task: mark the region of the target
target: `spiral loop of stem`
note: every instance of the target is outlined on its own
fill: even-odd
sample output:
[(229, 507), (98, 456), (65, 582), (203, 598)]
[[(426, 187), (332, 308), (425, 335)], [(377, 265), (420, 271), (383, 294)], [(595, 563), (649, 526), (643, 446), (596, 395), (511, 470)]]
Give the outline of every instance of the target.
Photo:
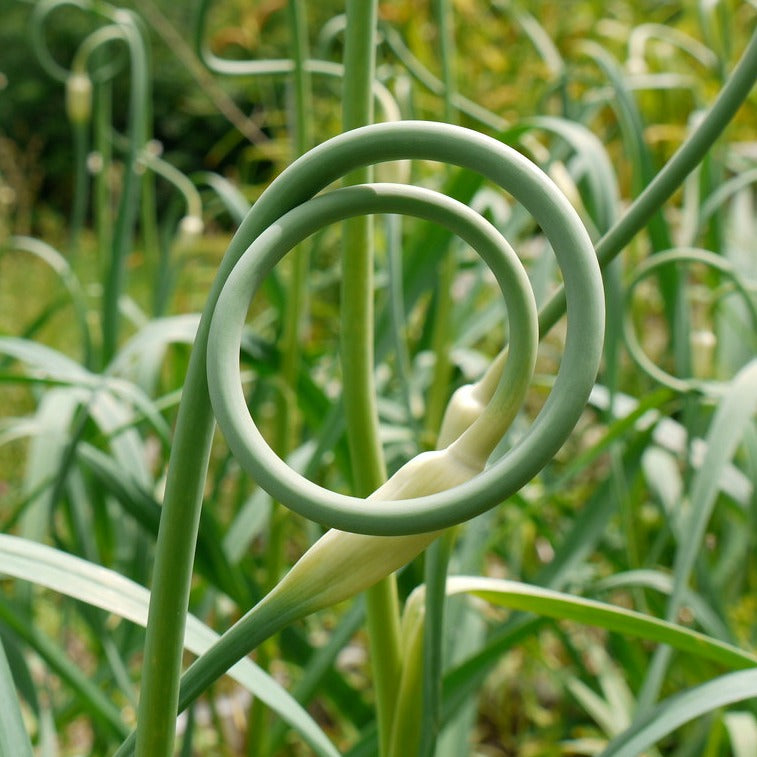
[[(87, 72), (89, 59), (98, 48), (113, 41), (122, 41), (129, 45), (129, 38), (124, 31), (124, 26), (136, 23), (135, 18), (130, 14), (104, 3), (94, 3), (87, 0), (41, 0), (34, 8), (31, 19), (30, 32), (30, 39), (40, 64), (50, 77), (64, 84), (74, 74)], [(53, 56), (47, 44), (45, 33), (45, 28), (53, 12), (63, 7), (73, 7), (92, 14), (109, 23), (96, 29), (84, 38), (77, 50), (72, 61), (70, 69), (64, 68)], [(107, 65), (98, 66), (91, 74), (96, 82), (111, 80), (122, 68), (119, 61), (108, 61)]]
[[(604, 307), (601, 278), (591, 242), (573, 209), (548, 178), (528, 160), (500, 142), (464, 128), (434, 122), (399, 122), (359, 128), (328, 141), (292, 164), (257, 202), (246, 223), (257, 214), (261, 231), (254, 235), (240, 229), (237, 245), (243, 240), (249, 245), (219, 297), (211, 327), (208, 352), (208, 381), (214, 412), (239, 462), (272, 496), (305, 517), (341, 530), (382, 535), (398, 535), (433, 531), (462, 522), (506, 499), (532, 478), (553, 457), (579, 418), (596, 375), (602, 344)], [(436, 219), (465, 237), (464, 206), (453, 207), (452, 201), (434, 200), (432, 194), (391, 185), (371, 185), (310, 198), (344, 173), (369, 163), (414, 158), (442, 161), (478, 171), (514, 195), (535, 217), (552, 244), (565, 281), (568, 306), (568, 331), (565, 354), (550, 396), (528, 432), (504, 457), (469, 483), (434, 495), (394, 501), (366, 500), (334, 493), (301, 477), (285, 465), (265, 443), (247, 411), (238, 376), (239, 337), (249, 300), (267, 271), (296, 243), (325, 223), (360, 213), (381, 212), (408, 213)], [(532, 295), (519, 293), (526, 277), (514, 278), (514, 268), (473, 242), (494, 272), (515, 316), (511, 330), (510, 356), (490, 405), (479, 420), (452, 443), (461, 454), (486, 458), (520, 407), (528, 382), (538, 336), (530, 324)]]
[(647, 259), (635, 269), (632, 279), (628, 282), (625, 294), (624, 337), (629, 354), (639, 368), (656, 382), (677, 392), (686, 393), (692, 392), (718, 396), (728, 390), (731, 382), (691, 377), (681, 377), (672, 375), (656, 364), (644, 350), (634, 327), (631, 309), (634, 293), (639, 285), (662, 267), (679, 264), (687, 265), (700, 264), (715, 270), (731, 281), (745, 304), (753, 329), (757, 330), (757, 309), (750, 294), (748, 283), (730, 263), (721, 256), (706, 250), (695, 248), (676, 248), (655, 255)]

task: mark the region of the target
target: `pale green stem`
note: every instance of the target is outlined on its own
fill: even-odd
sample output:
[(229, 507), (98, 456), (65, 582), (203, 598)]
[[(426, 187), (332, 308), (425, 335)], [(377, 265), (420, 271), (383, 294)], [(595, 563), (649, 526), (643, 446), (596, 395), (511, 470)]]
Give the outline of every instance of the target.
[(431, 348), (435, 358), (434, 369), (428, 397), (426, 413), (426, 429), (432, 440), (437, 435), (448, 400), (449, 389), (452, 372), (452, 365), (449, 355), (453, 303), (451, 291), (457, 269), (454, 250), (449, 248), (441, 262), (436, 293), (436, 305)]
[[(281, 387), (277, 395), (277, 422), (274, 444), (278, 454), (284, 459), (288, 455), (297, 422), (296, 413), (296, 385), (300, 359), (300, 341), (304, 309), (307, 293), (307, 278), (310, 260), (308, 243), (304, 242), (291, 253), (291, 283), (285, 306), (282, 343)], [(307, 151), (312, 141), (310, 78), (304, 66), (308, 53), (306, 10), (303, 0), (290, 0), (288, 6), (290, 32), (294, 63), (293, 79), (294, 107), (293, 112), (294, 150), (295, 158)], [(284, 562), (284, 552), (283, 545), (286, 514), (280, 503), (273, 501), (267, 555), (268, 590), (274, 586), (282, 573)]]
[[(638, 196), (622, 216), (601, 238), (595, 246), (600, 266), (605, 269), (670, 197), (702, 160), (748, 96), (757, 78), (757, 32), (752, 37), (743, 55), (713, 105), (695, 129), (660, 171)], [(494, 392), (506, 358), (505, 349), (489, 367), (477, 384), (463, 388), (475, 396), (475, 402), (482, 410)], [(565, 291), (562, 285), (541, 309), (539, 315), (540, 338), (544, 337), (565, 313)], [(457, 428), (450, 441), (462, 432), (463, 428)]]
[(88, 196), (88, 181), (86, 164), (87, 158), (88, 137), (89, 123), (72, 123), (74, 150), (74, 189), (71, 216), (71, 225), (69, 239), (69, 247), (72, 254), (79, 252), (81, 232), (85, 221)]
[[(341, 305), (341, 350), (347, 432), (357, 495), (364, 496), (378, 487), (386, 478), (383, 454), (378, 435), (378, 417), (374, 387), (373, 326), (373, 262), (372, 218), (358, 217), (344, 222), (343, 243)], [(370, 84), (374, 77), (375, 61), (374, 39), (378, 0), (350, 0), (347, 5), (348, 23), (345, 44), (345, 74), (343, 94), (343, 130), (347, 131), (372, 122), (372, 104)], [(371, 182), (372, 171), (369, 166), (348, 173), (344, 180), (344, 186)]]
[[(402, 622), (402, 637), (403, 641), (402, 658), (402, 671), (396, 705), (398, 716), (394, 719), (389, 750), (389, 757), (404, 757), (410, 754), (415, 754), (415, 749), (421, 738), (421, 703), (418, 694), (425, 682), (424, 657), (425, 629), (431, 621), (424, 611), (424, 598), (416, 593), (407, 604)], [(442, 541), (437, 540), (429, 549), (431, 550)], [(446, 585), (446, 572), (441, 580)]]
[[(420, 744), (419, 757), (433, 757), (441, 724), (442, 678), (444, 667), (444, 629), (446, 610), (446, 584), (449, 562), (459, 527), (446, 530), (426, 551), (424, 580), (426, 588), (423, 630), (419, 656), (422, 660), (422, 676), (417, 692), (421, 691), (421, 713), (408, 711), (402, 706), (400, 696), (395, 723), (395, 731), (400, 730), (396, 722), (410, 717), (418, 720), (418, 740)], [(404, 667), (421, 662), (410, 661), (405, 658)]]
[[(203, 349), (195, 349), (192, 353), (189, 370), (183, 391), (186, 396), (202, 398), (199, 402), (181, 404), (170, 458), (164, 503), (156, 549), (152, 590), (145, 645), (141, 693), (138, 711), (136, 753), (138, 757), (169, 757), (173, 750), (184, 629), (201, 503), (214, 425), (212, 411), (206, 399), (208, 391)], [(207, 342), (207, 320), (199, 329), (196, 342), (201, 345)]]
[(126, 271), (126, 258), (131, 248), (142, 182), (137, 170), (138, 153), (146, 141), (147, 129), (146, 107), (149, 90), (148, 72), (146, 66), (147, 54), (141, 34), (130, 13), (123, 11), (120, 22), (129, 47), (131, 88), (130, 92), (128, 126), (129, 145), (125, 160), (125, 170), (118, 213), (114, 233), (112, 252), (104, 285), (103, 300), (103, 360), (106, 365), (115, 353), (118, 341), (119, 325), (119, 300), (125, 287)]
[[(341, 307), (341, 347), (344, 401), (349, 449), (356, 493), (362, 497), (378, 488), (387, 477), (380, 439), (374, 379), (373, 298), (373, 218), (364, 216), (346, 221), (343, 228)], [(399, 603), (395, 578), (391, 574), (366, 592), (366, 615), (372, 663), (381, 754), (385, 754), (388, 747), (392, 716), (401, 666), (399, 646)], [(348, 0), (344, 59), (343, 110), (343, 130), (347, 131), (371, 123), (373, 116), (372, 86), (375, 69), (375, 42), (378, 0)], [(370, 166), (348, 173), (343, 182), (348, 185), (369, 182), (373, 173)]]
[[(446, 602), (446, 578), (457, 529), (450, 529), (430, 546), (425, 555), (424, 580), (426, 587), (424, 621), (419, 623), (421, 630), (413, 635), (415, 648), (403, 659), (403, 678), (394, 721), (392, 740), (392, 754), (402, 754), (396, 751), (401, 742), (419, 744), (419, 757), (433, 757), (439, 729), (442, 696), (441, 679), (444, 666), (443, 652)], [(452, 375), (452, 365), (449, 354), (451, 340), (453, 303), (452, 288), (457, 270), (454, 248), (449, 248), (442, 262), (437, 292), (437, 304), (432, 347), (436, 358), (429, 396), (426, 418), (427, 429), (437, 436), (449, 399), (449, 387)], [(447, 0), (435, 0), (433, 5), (437, 23), (443, 85), (444, 120), (449, 123), (457, 122), (453, 103), (455, 88), (454, 52), (455, 46), (452, 9)], [(408, 708), (402, 696), (406, 691), (416, 695), (421, 692), (421, 711), (416, 707)], [(410, 720), (415, 724), (411, 733), (403, 733), (403, 726)], [(419, 680), (415, 680), (413, 672), (418, 666), (422, 669)]]
[[(696, 128), (662, 169), (638, 196), (621, 218), (596, 244), (597, 257), (603, 268), (618, 255), (683, 182), (687, 175), (700, 163), (716, 140), (720, 136), (750, 92), (757, 77), (757, 31), (752, 37), (744, 53), (712, 107)], [(562, 315), (565, 309), (564, 289), (560, 288), (540, 311), (540, 334), (546, 334)]]
[(310, 76), (305, 68), (305, 64), (308, 58), (308, 44), (306, 14), (306, 8), (304, 0), (289, 0), (288, 7), (294, 65), (294, 75), (293, 79), (295, 108), (294, 107), (295, 123), (295, 147), (298, 155), (303, 154), (310, 146), (312, 135), (310, 114), (311, 110)]

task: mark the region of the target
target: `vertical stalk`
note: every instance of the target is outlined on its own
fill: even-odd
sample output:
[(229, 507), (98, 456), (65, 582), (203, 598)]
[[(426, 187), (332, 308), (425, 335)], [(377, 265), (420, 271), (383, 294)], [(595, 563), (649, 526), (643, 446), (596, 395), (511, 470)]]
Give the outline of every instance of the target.
[(107, 261), (110, 252), (112, 241), (112, 217), (110, 181), (112, 150), (109, 137), (112, 111), (112, 84), (108, 81), (97, 84), (95, 91), (94, 112), (94, 147), (99, 160), (99, 165), (95, 167), (94, 192), (94, 224), (100, 261)]
[(414, 412), (414, 392), (409, 379), (411, 371), (409, 354), (404, 336), (406, 323), (402, 275), (402, 236), (401, 221), (399, 217), (390, 215), (386, 219), (387, 257), (387, 266), (389, 281), (389, 306), (392, 340), (396, 363), (395, 367), (407, 418), (407, 424), (413, 431), (417, 447), (419, 438), (420, 425), (416, 420)]
[(438, 735), (441, 727), (442, 675), (444, 668), (444, 629), (446, 606), (446, 584), (448, 567), (458, 529), (449, 529), (428, 548), (426, 555), (424, 582), (426, 587), (423, 639), (421, 653), (423, 657), (421, 717), (419, 726), (420, 736), (419, 757), (431, 757), (435, 754)]
[[(426, 428), (432, 438), (436, 438), (444, 411), (447, 405), (452, 367), (449, 357), (449, 349), (452, 318), (452, 302), (451, 289), (456, 270), (455, 257), (452, 249), (448, 249), (440, 265), (432, 340), (432, 347), (435, 357), (434, 371), (429, 392), (426, 415)], [(443, 120), (448, 123), (457, 123), (453, 100), (455, 93), (454, 81), (455, 77), (454, 64), (454, 36), (451, 21), (451, 12), (447, 0), (434, 0), (433, 7), (437, 22), (443, 82)]]
[[(444, 666), (443, 654), (446, 601), (446, 578), (457, 529), (450, 529), (427, 550), (424, 568), (424, 580), (426, 587), (424, 621), (422, 639), (423, 670), (422, 675), (422, 705), (419, 728), (420, 742), (419, 757), (434, 757), (441, 718), (441, 679)], [(432, 345), (436, 359), (429, 395), (426, 417), (426, 426), (436, 440), (448, 401), (452, 366), (449, 357), (450, 336), (452, 323), (452, 286), (456, 270), (456, 262), (454, 252), (451, 245), (441, 263), (437, 294), (437, 302)], [(452, 10), (447, 0), (434, 0), (433, 9), (436, 17), (443, 83), (444, 121), (454, 123), (457, 117), (452, 103), (455, 92), (454, 35), (452, 20)]]
[[(307, 277), (310, 259), (308, 242), (304, 241), (288, 255), (291, 274), (290, 284), (284, 306), (282, 343), (281, 380), (276, 396), (276, 425), (273, 445), (278, 455), (284, 460), (289, 453), (298, 422), (297, 415), (296, 387), (300, 358), (300, 336), (307, 291)], [(290, 128), (294, 136), (293, 158), (297, 158), (308, 150), (312, 143), (310, 78), (305, 68), (309, 53), (305, 0), (288, 0), (288, 19), (294, 64), (293, 83), (293, 106), (290, 110)], [(271, 591), (280, 579), (284, 568), (284, 549), (288, 512), (278, 501), (272, 501), (266, 553), (266, 591)], [(268, 715), (267, 708), (256, 697), (250, 712), (247, 750), (250, 755), (267, 754), (270, 750), (269, 728), (264, 723)], [(259, 663), (267, 667), (267, 646), (262, 646), (259, 651)]]
[(74, 179), (74, 190), (71, 217), (71, 223), (69, 241), (69, 247), (72, 254), (79, 253), (80, 239), (86, 215), (88, 187), (87, 166), (86, 167), (87, 155), (89, 122), (72, 124), (73, 134), (75, 174)]
[(295, 149), (298, 156), (302, 154), (309, 148), (312, 137), (312, 132), (310, 116), (311, 106), (310, 77), (305, 67), (309, 56), (309, 46), (307, 32), (306, 7), (303, 0), (289, 0), (288, 11), (294, 63), (294, 85)]
[[(373, 263), (372, 218), (358, 217), (344, 222), (343, 241), (341, 308), (341, 351), (348, 439), (357, 493), (363, 497), (379, 486), (386, 477), (382, 450), (378, 438), (378, 416), (374, 389), (373, 324)], [(374, 42), (378, 0), (347, 0), (347, 26), (345, 42), (345, 73), (343, 93), (343, 130), (347, 131), (371, 123), (373, 114), (371, 88), (375, 67)], [(366, 167), (345, 175), (344, 186), (371, 182), (372, 168)]]
[(104, 285), (103, 302), (103, 363), (107, 364), (115, 353), (118, 341), (119, 321), (119, 300), (125, 286), (126, 270), (126, 258), (131, 248), (134, 226), (138, 208), (141, 185), (141, 177), (138, 173), (137, 163), (139, 150), (143, 148), (147, 132), (145, 108), (149, 91), (148, 76), (146, 65), (147, 54), (141, 33), (130, 15), (128, 21), (122, 21), (123, 31), (129, 48), (130, 68), (130, 94), (128, 127), (129, 141), (118, 213), (114, 233), (112, 252)]
[[(145, 260), (157, 261), (158, 271), (163, 267), (163, 256), (168, 270), (169, 248), (162, 252), (158, 229), (156, 190), (156, 177), (154, 171), (146, 170), (140, 180), (140, 228)], [(153, 115), (152, 82), (148, 75), (145, 80), (144, 99), (141, 114), (144, 132), (142, 144), (138, 148), (140, 152), (150, 148), (150, 142), (153, 137)], [(170, 288), (166, 285), (169, 277), (158, 275), (153, 280), (153, 292), (154, 316), (163, 315), (167, 309), (167, 300), (170, 296)], [(147, 72), (152, 70), (151, 52), (149, 47), (145, 47), (145, 65)], [(159, 149), (155, 154), (159, 156)]]
[[(384, 458), (378, 434), (378, 418), (374, 383), (372, 218), (363, 216), (344, 222), (343, 242), (341, 304), (341, 350), (347, 434), (356, 494), (365, 496), (379, 487), (386, 478)], [(399, 685), (400, 661), (399, 604), (395, 577), (391, 575), (366, 592), (366, 612), (375, 687), (380, 753), (385, 755), (390, 741), (393, 709)], [(375, 36), (378, 0), (348, 0), (344, 58), (343, 127), (346, 131), (372, 122), (372, 86), (375, 68)], [(371, 181), (372, 170), (367, 167), (348, 174), (343, 182), (348, 185)]]
[[(307, 276), (309, 268), (309, 247), (305, 241), (290, 253), (291, 267), (291, 283), (285, 306), (282, 343), (281, 388), (277, 395), (277, 424), (274, 446), (280, 457), (286, 458), (291, 446), (293, 428), (296, 424), (296, 386), (300, 357), (300, 335), (307, 292)], [(307, 151), (311, 145), (312, 139), (310, 78), (304, 67), (309, 55), (305, 4), (303, 0), (289, 0), (288, 9), (290, 32), (295, 67), (293, 79), (294, 105), (293, 111), (294, 157), (298, 157)], [(267, 556), (268, 590), (272, 589), (280, 577), (283, 566), (283, 547), (285, 511), (278, 502), (273, 502)]]
[(425, 428), (429, 439), (436, 439), (447, 404), (452, 373), (452, 364), (449, 357), (450, 339), (450, 332), (452, 325), (452, 311), (453, 305), (451, 291), (456, 271), (456, 260), (452, 243), (441, 260), (437, 285), (431, 348), (435, 358), (434, 369), (430, 386), (426, 410)]

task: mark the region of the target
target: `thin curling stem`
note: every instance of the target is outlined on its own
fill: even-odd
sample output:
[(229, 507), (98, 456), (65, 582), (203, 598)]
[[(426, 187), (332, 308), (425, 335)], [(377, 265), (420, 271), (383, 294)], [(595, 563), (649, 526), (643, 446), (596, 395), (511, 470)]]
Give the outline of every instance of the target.
[(87, 36), (77, 48), (69, 72), (57, 63), (46, 45), (44, 31), (45, 22), (53, 11), (62, 6), (74, 6), (84, 11), (88, 10), (110, 19), (115, 18), (115, 9), (105, 6), (98, 8), (76, 0), (54, 0), (39, 3), (32, 14), (31, 35), (32, 45), (43, 68), (55, 79), (67, 83), (67, 108), (72, 127), (74, 151), (74, 182), (69, 247), (72, 253), (77, 253), (86, 216), (89, 187), (87, 171), (87, 156), (89, 144), (89, 129), (92, 116), (92, 82), (102, 83), (113, 78), (118, 71), (118, 62), (100, 66), (90, 75), (87, 70), (92, 55), (100, 47), (114, 41), (129, 41), (121, 26), (117, 22), (98, 28)]
[[(668, 162), (629, 207), (625, 213), (602, 237), (595, 246), (598, 261), (602, 270), (607, 267), (683, 182), (702, 160), (747, 98), (757, 79), (757, 32), (755, 32), (737, 65), (709, 111)], [(469, 424), (475, 419), (493, 394), (502, 369), (504, 351), (492, 363), (479, 381), (464, 390), (475, 395), (479, 410), (471, 412)], [(565, 287), (561, 286), (540, 310), (539, 317), (540, 338), (544, 337), (566, 312)], [(465, 430), (461, 425), (449, 441)]]
[[(543, 228), (551, 242), (565, 280), (571, 321), (564, 355), (552, 392), (533, 424), (515, 447), (477, 478), (469, 495), (461, 501), (461, 493), (453, 490), (431, 497), (416, 498), (411, 502), (378, 502), (338, 494), (308, 481), (284, 465), (260, 439), (241, 397), (236, 422), (230, 417), (229, 423), (240, 432), (234, 451), (243, 467), (272, 495), (309, 519), (344, 530), (381, 535), (405, 534), (436, 530), (467, 520), (511, 495), (548, 462), (575, 425), (595, 380), (601, 345), (604, 309), (601, 277), (590, 239), (571, 205), (544, 173), (517, 152), (495, 140), (460, 127), (430, 122), (404, 122), (366, 127), (343, 134), (315, 148), (285, 171), (258, 201), (251, 214), (267, 216), (271, 201), (286, 189), (286, 203), (290, 206), (306, 198), (309, 188), (322, 188), (357, 165), (408, 158), (445, 161), (480, 172), (515, 195)], [(497, 409), (492, 418), (513, 411), (507, 374), (510, 364), (516, 365), (517, 357), (507, 362), (494, 397)], [(467, 456), (478, 444), (478, 433), (460, 448)], [(236, 377), (229, 371), (229, 382)]]
[[(107, 364), (115, 353), (119, 328), (119, 301), (125, 285), (125, 259), (130, 249), (138, 208), (141, 183), (137, 168), (138, 154), (147, 138), (149, 87), (147, 60), (148, 56), (141, 30), (135, 17), (130, 11), (114, 8), (108, 4), (86, 0), (44, 0), (36, 5), (32, 15), (31, 36), (32, 44), (43, 67), (56, 79), (65, 81), (69, 73), (54, 60), (45, 43), (44, 32), (45, 21), (54, 10), (69, 5), (102, 17), (118, 27), (128, 48), (131, 84), (127, 130), (129, 136), (124, 175), (110, 258), (107, 264), (102, 305), (103, 350), (102, 363)], [(78, 68), (94, 48), (118, 37), (114, 29), (106, 27), (103, 31), (95, 31), (85, 43), (80, 57), (74, 62)], [(103, 76), (111, 76), (110, 68)]]
[[(312, 520), (355, 531), (390, 535), (432, 532), (466, 519), (502, 501), (534, 476), (560, 447), (580, 415), (595, 379), (602, 346), (603, 301), (602, 284), (591, 243), (573, 208), (542, 171), (506, 145), (476, 132), (444, 124), (412, 121), (369, 126), (342, 134), (311, 150), (279, 175), (258, 199), (232, 239), (209, 294), (192, 351), (172, 446), (158, 537), (144, 656), (144, 673), (138, 715), (137, 754), (141, 757), (169, 757), (172, 752), (184, 629), (201, 503), (214, 424), (208, 389), (208, 372), (219, 379), (230, 370), (207, 356), (210, 324), (220, 295), (234, 267), (253, 242), (264, 233), (276, 234), (287, 227), (278, 223), (283, 214), (301, 204), (356, 167), (378, 162), (413, 158), (449, 162), (480, 172), (512, 193), (531, 212), (550, 238), (566, 283), (570, 317), (566, 350), (550, 398), (520, 443), (500, 461), (467, 483), (463, 493), (457, 486), (433, 495), (388, 501), (363, 499), (336, 494), (299, 477), (271, 452), (257, 464), (251, 449), (234, 449), (240, 463), (274, 497)], [(231, 348), (238, 361), (239, 342)]]
[(41, 0), (34, 5), (30, 19), (29, 36), (30, 42), (39, 62), (48, 75), (61, 83), (65, 83), (70, 72), (59, 64), (52, 55), (46, 43), (44, 29), (47, 17), (52, 14), (55, 10), (64, 6), (71, 6), (79, 8), (84, 11), (91, 9), (87, 0)]
[(698, 264), (710, 267), (731, 280), (737, 292), (741, 294), (749, 316), (754, 333), (757, 333), (757, 307), (750, 296), (747, 283), (734, 266), (723, 256), (699, 248), (676, 248), (653, 255), (635, 269), (633, 276), (626, 286), (623, 325), (627, 351), (640, 370), (648, 375), (657, 383), (667, 387), (680, 394), (697, 393), (713, 396), (723, 395), (730, 390), (731, 382), (724, 382), (713, 379), (687, 378), (670, 375), (650, 359), (644, 351), (637, 337), (632, 318), (631, 307), (634, 293), (638, 285), (661, 267), (676, 264)]
[[(289, 76), (294, 73), (296, 64), (292, 59), (232, 60), (219, 57), (213, 54), (204, 41), (206, 22), (211, 0), (199, 0), (195, 21), (193, 39), (193, 49), (198, 59), (211, 71), (219, 75), (260, 77)], [(390, 91), (379, 81), (374, 79), (370, 84), (374, 99), (387, 121), (400, 120), (399, 108)], [(331, 61), (308, 58), (303, 60), (303, 69), (306, 73), (332, 78), (343, 79), (345, 74), (344, 65)]]
[[(79, 46), (72, 60), (71, 69), (67, 87), (74, 82), (88, 82), (88, 89), (85, 116), (71, 118), (74, 140), (74, 158), (75, 162), (74, 189), (71, 218), (70, 249), (72, 253), (78, 252), (81, 234), (86, 218), (89, 195), (89, 182), (87, 168), (90, 126), (92, 119), (92, 81), (98, 83), (101, 88), (114, 77), (118, 70), (118, 66), (112, 63), (98, 66), (90, 77), (87, 70), (94, 53), (101, 47), (114, 41), (129, 42), (119, 24), (110, 24), (96, 30), (87, 36)], [(95, 131), (100, 127), (99, 119), (96, 114), (94, 125)]]
[[(622, 250), (671, 196), (689, 174), (703, 159), (716, 140), (721, 135), (751, 91), (757, 79), (757, 30), (753, 35), (740, 60), (713, 105), (699, 124), (679, 148), (673, 156), (635, 200), (620, 219), (596, 244), (597, 257), (601, 267), (606, 267)], [(545, 335), (565, 313), (564, 288), (560, 287), (540, 311), (540, 335)]]
[[(507, 384), (520, 402), (525, 398), (537, 351), (536, 307), (526, 274), (515, 252), (486, 220), (462, 204), (431, 191), (399, 185), (381, 184), (343, 188), (307, 201), (283, 216), (280, 223), (265, 230), (253, 243), (231, 273), (216, 306), (209, 341), (209, 386), (214, 409), (235, 455), (240, 453), (236, 419), (247, 412), (239, 406), (237, 366), (239, 341), (249, 298), (254, 295), (256, 286), (289, 249), (317, 229), (350, 216), (372, 212), (405, 213), (442, 224), (459, 235), (480, 254), (491, 267), (502, 290), (508, 312), (519, 327), (512, 344), (521, 359), (508, 367)], [(347, 598), (366, 589), (413, 558), (436, 537), (435, 531), (412, 536), (374, 537), (332, 530), (307, 552), (257, 607), (243, 618), (217, 644), (210, 653), (201, 657), (182, 680), (180, 707), (185, 706), (241, 656), (287, 623)], [(369, 498), (392, 500), (430, 494), (467, 482), (482, 470), (492, 448), (477, 457), (451, 449), (425, 454), (409, 462)], [(499, 436), (503, 434), (512, 417), (497, 417)]]
[(182, 195), (186, 208), (186, 216), (202, 219), (202, 199), (196, 186), (187, 176), (166, 160), (148, 150), (143, 150), (139, 156), (139, 162), (167, 181)]

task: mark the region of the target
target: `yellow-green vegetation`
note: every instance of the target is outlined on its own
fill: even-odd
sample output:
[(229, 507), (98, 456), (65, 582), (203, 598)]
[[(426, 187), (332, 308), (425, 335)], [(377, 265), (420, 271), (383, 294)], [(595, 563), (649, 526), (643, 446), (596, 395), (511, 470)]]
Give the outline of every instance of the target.
[(757, 265), (755, 238), (757, 11), (753, 2), (664, 3), (447, 0), (198, 1), (188, 6), (143, 0), (11, 0), (0, 29), (0, 742), (0, 757), (220, 755), (365, 757), (752, 756), (757, 739), (757, 629), (753, 623), (757, 540)]

